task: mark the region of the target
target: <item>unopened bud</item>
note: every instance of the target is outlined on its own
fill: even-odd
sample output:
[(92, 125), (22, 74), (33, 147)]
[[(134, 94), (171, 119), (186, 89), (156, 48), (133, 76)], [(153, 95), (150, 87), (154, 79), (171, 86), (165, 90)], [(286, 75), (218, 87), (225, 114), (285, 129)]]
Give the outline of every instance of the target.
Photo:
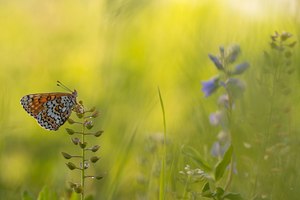
[(74, 130), (67, 128), (66, 129), (66, 130), (69, 135), (72, 135), (76, 132)]
[(95, 118), (99, 116), (99, 112), (97, 111), (93, 112), (94, 113), (90, 116), (94, 118)]
[(71, 170), (72, 170), (76, 169), (76, 165), (74, 163), (70, 162), (69, 162), (65, 164), (67, 165), (67, 167)]
[(84, 124), (84, 126), (88, 129), (90, 129), (94, 126), (92, 121), (86, 121)]
[(91, 150), (93, 152), (99, 151), (97, 150), (101, 147), (98, 145), (96, 145), (92, 147)]
[(86, 147), (87, 143), (88, 142), (83, 142), (85, 143), (80, 142), (79, 144), (82, 149), (84, 149)]
[(80, 141), (80, 139), (78, 138), (71, 138), (72, 142), (76, 145), (78, 145)]
[(75, 185), (77, 186), (73, 188), (76, 193), (82, 193), (83, 191), (83, 189), (81, 185)]
[(73, 157), (67, 153), (63, 152), (61, 152), (63, 156), (65, 159), (69, 159)]
[(84, 115), (81, 113), (76, 113), (76, 114), (78, 118), (82, 118)]
[(103, 131), (98, 131), (93, 135), (96, 137), (98, 137), (102, 135)]
[(75, 122), (73, 119), (69, 118), (68, 121), (69, 124), (74, 124)]
[(96, 163), (100, 158), (98, 156), (94, 156), (90, 158), (90, 160), (92, 163)]
[(102, 176), (95, 176), (96, 179), (99, 180), (103, 178)]

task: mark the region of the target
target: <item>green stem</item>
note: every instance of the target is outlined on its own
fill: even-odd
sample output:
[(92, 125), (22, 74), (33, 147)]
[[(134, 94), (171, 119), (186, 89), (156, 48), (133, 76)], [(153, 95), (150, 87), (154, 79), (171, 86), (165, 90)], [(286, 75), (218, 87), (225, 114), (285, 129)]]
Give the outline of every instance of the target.
[(227, 191), (231, 184), (233, 175), (233, 156), (231, 157), (230, 166), (229, 173), (227, 179), (224, 189), (225, 193)]
[(164, 131), (164, 135), (163, 152), (162, 165), (161, 170), (160, 183), (160, 187), (159, 200), (161, 200), (165, 199), (165, 170), (166, 148), (166, 122), (165, 111), (163, 101), (159, 87), (158, 86), (158, 90), (160, 102), (163, 116)]
[[(232, 126), (232, 113), (233, 101), (231, 92), (227, 89), (226, 90), (228, 98), (229, 109), (228, 107), (227, 112), (227, 116), (228, 122), (229, 132), (228, 132), (231, 145), (233, 145), (232, 138), (232, 132), (231, 134)], [(227, 191), (229, 188), (231, 184), (233, 176), (233, 154), (230, 161), (230, 167), (228, 175), (224, 189), (224, 191)], [(230, 74), (228, 73), (226, 73), (226, 81), (230, 78)], [(224, 67), (226, 63), (223, 63)]]
[[(81, 183), (82, 189), (81, 196), (81, 200), (84, 200), (85, 194), (85, 148), (82, 148), (82, 159), (81, 163), (82, 161), (81, 172)], [(82, 143), (85, 143), (85, 127), (83, 122), (82, 129)]]

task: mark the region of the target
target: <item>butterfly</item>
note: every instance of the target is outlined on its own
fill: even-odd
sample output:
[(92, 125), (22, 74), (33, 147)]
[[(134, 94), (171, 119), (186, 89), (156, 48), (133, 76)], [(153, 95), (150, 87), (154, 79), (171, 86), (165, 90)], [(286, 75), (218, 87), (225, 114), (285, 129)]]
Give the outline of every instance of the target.
[(72, 93), (63, 93), (59, 92), (49, 93), (43, 93), (31, 94), (23, 96), (20, 101), (21, 104), (27, 113), (34, 117), (37, 121), (40, 126), (48, 130), (58, 130), (60, 126), (64, 124), (71, 114), (73, 109), (77, 103), (76, 99), (77, 97), (77, 90), (72, 91), (61, 83), (62, 82), (57, 81), (57, 85), (71, 92)]

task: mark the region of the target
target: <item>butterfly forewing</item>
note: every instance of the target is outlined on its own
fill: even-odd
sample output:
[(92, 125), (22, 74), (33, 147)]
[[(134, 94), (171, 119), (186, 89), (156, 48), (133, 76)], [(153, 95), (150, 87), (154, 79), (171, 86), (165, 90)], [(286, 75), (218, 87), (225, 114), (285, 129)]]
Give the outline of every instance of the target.
[(31, 94), (24, 96), (21, 100), (21, 104), (26, 111), (37, 120), (38, 123), (44, 128), (50, 130), (57, 130), (60, 126), (64, 124), (71, 114), (72, 108), (76, 105), (76, 101), (77, 93), (75, 90), (73, 93), (51, 93)]

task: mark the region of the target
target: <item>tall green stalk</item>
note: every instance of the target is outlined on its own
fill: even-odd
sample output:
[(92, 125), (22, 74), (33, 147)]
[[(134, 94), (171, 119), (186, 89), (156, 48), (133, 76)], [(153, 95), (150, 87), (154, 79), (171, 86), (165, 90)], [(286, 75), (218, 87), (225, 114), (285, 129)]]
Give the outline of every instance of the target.
[(164, 134), (163, 152), (162, 163), (161, 170), (160, 181), (160, 185), (159, 200), (161, 200), (165, 199), (165, 172), (166, 154), (166, 131), (167, 133), (166, 125), (166, 121), (164, 105), (163, 101), (159, 87), (158, 86), (158, 91), (161, 107), (163, 116)]

